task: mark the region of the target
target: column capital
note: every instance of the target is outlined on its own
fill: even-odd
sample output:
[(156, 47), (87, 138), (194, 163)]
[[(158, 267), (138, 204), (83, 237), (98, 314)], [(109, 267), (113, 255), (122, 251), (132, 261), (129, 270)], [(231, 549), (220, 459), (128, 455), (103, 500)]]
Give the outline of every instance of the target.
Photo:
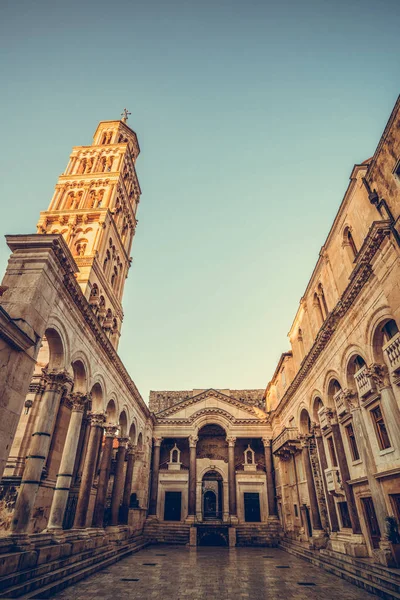
[(153, 437), (153, 442), (155, 447), (160, 447), (163, 439), (162, 437)]
[(378, 363), (371, 363), (368, 367), (366, 372), (366, 376), (370, 378), (376, 386), (379, 392), (382, 388), (389, 387), (390, 383), (388, 370), (386, 366)]
[(130, 442), (128, 442), (127, 447), (127, 453), (128, 455), (132, 455), (136, 456), (136, 445)]
[(101, 427), (105, 424), (106, 417), (105, 413), (96, 413), (92, 412), (88, 414), (88, 416), (91, 428), (92, 427)]
[(118, 440), (119, 448), (124, 448), (124, 446), (126, 450), (127, 446), (129, 439), (128, 437), (119, 437), (117, 438)]
[(88, 401), (88, 396), (85, 394), (78, 392), (74, 392), (69, 395), (69, 400), (71, 404), (72, 410), (74, 412), (84, 412), (85, 406)]
[(116, 436), (118, 429), (118, 424), (116, 424), (106, 423), (104, 426), (104, 433), (105, 437), (112, 438), (116, 437)]
[(264, 448), (271, 447), (272, 443), (272, 439), (271, 438), (263, 437), (262, 440), (262, 442), (264, 446)]
[(50, 391), (57, 392), (61, 392), (65, 387), (73, 385), (73, 380), (69, 373), (65, 370), (55, 370), (57, 369), (50, 370), (46, 369), (42, 369), (44, 381), (45, 381), (45, 390)]
[(189, 439), (189, 447), (192, 448), (196, 448), (197, 444), (199, 438), (196, 436), (189, 436), (188, 441)]
[(311, 430), (312, 434), (317, 438), (321, 438), (322, 436), (321, 428), (319, 424), (314, 422), (312, 425)]
[(303, 449), (307, 448), (308, 449), (310, 445), (310, 440), (312, 436), (311, 436), (307, 434), (300, 434), (299, 437), (302, 450)]
[(226, 439), (227, 442), (229, 447), (235, 447), (236, 437), (231, 436), (227, 436)]

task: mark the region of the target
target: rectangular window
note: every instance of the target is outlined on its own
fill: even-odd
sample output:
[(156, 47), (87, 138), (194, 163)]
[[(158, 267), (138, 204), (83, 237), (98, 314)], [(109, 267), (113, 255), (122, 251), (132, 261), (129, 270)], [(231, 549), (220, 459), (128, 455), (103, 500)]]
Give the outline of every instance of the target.
[(331, 436), (327, 438), (327, 442), (329, 451), (329, 453), (331, 460), (332, 466), (337, 467), (337, 461), (335, 449), (333, 440), (332, 436)]
[(377, 407), (371, 410), (371, 414), (380, 449), (383, 450), (391, 447), (391, 443), (388, 434), (380, 406)]
[(360, 459), (359, 453), (356, 440), (352, 423), (350, 423), (345, 427), (347, 435), (349, 445), (352, 458), (353, 461), (356, 461)]
[(295, 517), (298, 517), (298, 508), (296, 504), (294, 504), (294, 511)]
[(351, 522), (347, 502), (338, 502), (337, 504), (339, 511), (341, 521), (342, 525), (342, 528), (351, 528)]

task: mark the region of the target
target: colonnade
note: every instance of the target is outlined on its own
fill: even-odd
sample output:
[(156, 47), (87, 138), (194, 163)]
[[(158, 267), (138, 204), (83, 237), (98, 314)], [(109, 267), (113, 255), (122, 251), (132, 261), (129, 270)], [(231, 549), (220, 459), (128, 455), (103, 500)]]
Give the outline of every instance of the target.
[[(55, 485), (46, 531), (55, 533), (63, 530), (63, 524), (72, 483), (83, 419), (89, 398), (87, 394), (70, 391), (74, 383), (66, 371), (53, 371), (44, 373), (44, 388), (35, 422), (30, 449), (26, 461), (11, 524), (12, 534), (28, 534), (32, 516), (44, 466), (48, 457), (61, 398), (72, 408)], [(74, 530), (93, 526), (99, 528), (104, 526), (105, 508), (113, 455), (114, 440), (118, 439), (118, 446), (111, 500), (111, 526), (128, 523), (135, 458), (143, 459), (142, 452), (136, 452), (136, 448), (127, 437), (118, 436), (121, 427), (115, 423), (107, 423), (106, 414), (102, 412), (87, 412), (85, 418), (88, 424), (87, 438), (80, 448), (81, 451), (85, 449), (82, 474), (73, 525)], [(89, 511), (90, 499), (98, 470), (97, 487), (93, 515)]]

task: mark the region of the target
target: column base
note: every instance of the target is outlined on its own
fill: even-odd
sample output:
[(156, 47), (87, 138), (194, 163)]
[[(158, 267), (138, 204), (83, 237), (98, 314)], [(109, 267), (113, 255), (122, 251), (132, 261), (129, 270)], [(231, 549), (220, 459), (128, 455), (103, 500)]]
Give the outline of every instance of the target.
[(190, 533), (189, 546), (192, 547), (196, 547), (197, 545), (197, 531), (196, 527), (191, 527), (190, 529)]
[(188, 515), (185, 520), (185, 524), (191, 524), (195, 523), (196, 519), (195, 515)]
[(229, 548), (236, 547), (236, 527), (231, 527), (228, 529), (229, 541)]
[(328, 544), (329, 538), (327, 534), (324, 530), (313, 530), (312, 537), (311, 535), (310, 542), (310, 546), (314, 549), (319, 549), (326, 548), (327, 544)]

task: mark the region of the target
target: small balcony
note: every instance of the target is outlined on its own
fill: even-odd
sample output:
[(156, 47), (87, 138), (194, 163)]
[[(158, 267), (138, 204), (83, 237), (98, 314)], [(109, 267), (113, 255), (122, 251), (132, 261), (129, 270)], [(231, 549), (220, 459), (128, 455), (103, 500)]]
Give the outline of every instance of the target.
[(335, 495), (343, 494), (343, 489), (341, 483), (340, 475), (338, 467), (332, 467), (325, 470), (325, 474), (328, 492), (329, 492)]
[(400, 369), (400, 331), (395, 336), (390, 339), (388, 343), (383, 346), (383, 351), (387, 359), (389, 366), (389, 370), (399, 375)]
[(288, 428), (284, 428), (282, 432), (273, 440), (272, 445), (272, 450), (274, 454), (283, 458), (288, 458), (289, 455), (297, 453), (301, 448), (301, 446), (298, 429), (295, 427), (290, 427)]
[(334, 399), (338, 416), (340, 417), (344, 415), (349, 412), (349, 406), (344, 394), (343, 390), (341, 390), (334, 395)]
[(367, 375), (368, 371), (367, 366), (365, 365), (353, 375), (356, 383), (357, 391), (360, 398), (365, 398), (371, 394), (375, 391), (375, 386), (372, 378)]
[(322, 407), (318, 412), (321, 430), (324, 430), (330, 427), (329, 411), (326, 407)]

